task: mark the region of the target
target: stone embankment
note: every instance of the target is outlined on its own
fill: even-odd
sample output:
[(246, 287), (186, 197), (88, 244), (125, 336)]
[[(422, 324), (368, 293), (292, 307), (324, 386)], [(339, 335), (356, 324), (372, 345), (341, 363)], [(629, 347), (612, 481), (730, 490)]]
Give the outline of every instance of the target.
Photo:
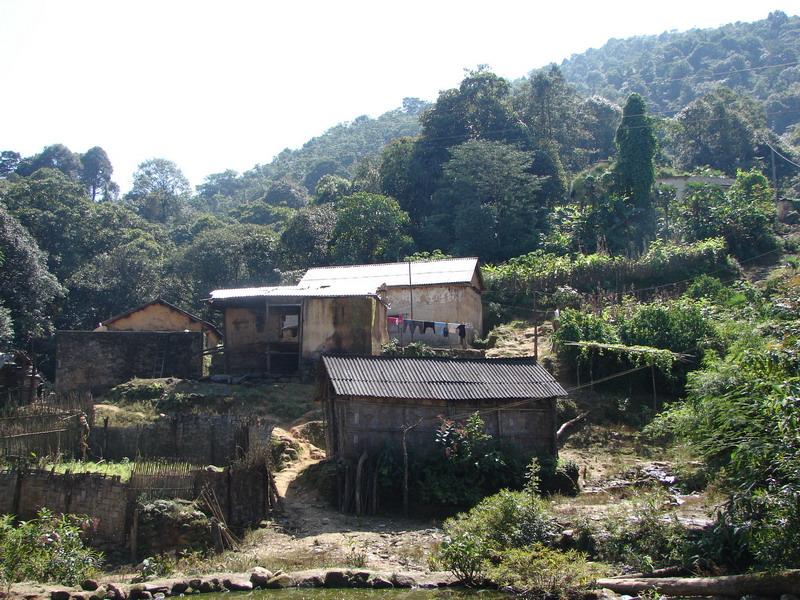
[(351, 569), (317, 569), (288, 573), (281, 571), (272, 572), (262, 567), (256, 567), (249, 572), (241, 573), (220, 573), (198, 577), (188, 577), (164, 579), (132, 584), (108, 583), (89, 580), (83, 583), (81, 589), (70, 589), (62, 586), (36, 587), (14, 586), (7, 595), (0, 591), (0, 598), (34, 600), (159, 600), (168, 596), (173, 596), (231, 591), (251, 591), (260, 589), (311, 588), (362, 588), (381, 589), (404, 588), (436, 588), (457, 585), (456, 581), (446, 573), (434, 574), (424, 579), (418, 579), (402, 573), (384, 573), (367, 570)]

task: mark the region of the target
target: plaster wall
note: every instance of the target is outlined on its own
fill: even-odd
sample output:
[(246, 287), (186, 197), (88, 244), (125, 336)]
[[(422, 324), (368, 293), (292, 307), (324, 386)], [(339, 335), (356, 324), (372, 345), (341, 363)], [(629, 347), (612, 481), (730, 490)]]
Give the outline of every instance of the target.
[(213, 331), (208, 329), (204, 324), (191, 319), (185, 315), (162, 304), (152, 304), (97, 329), (99, 331), (182, 331), (186, 330), (193, 331), (205, 331), (207, 338), (207, 347), (212, 347), (219, 344), (221, 338)]
[(373, 355), (380, 352), (380, 345), (388, 340), (385, 307), (372, 297), (345, 297), (343, 298), (309, 298), (305, 300), (303, 308), (302, 355), (304, 359), (317, 359), (322, 353), (345, 352), (343, 353)]
[[(430, 286), (397, 287), (387, 288), (386, 299), (389, 306), (388, 315), (402, 315), (408, 318), (412, 317), (411, 305), (413, 300), (413, 318), (417, 320), (459, 323), (472, 323), (477, 335), (483, 335), (483, 316), (481, 296), (477, 286), (459, 285), (432, 285)], [(439, 345), (458, 345), (459, 341), (457, 335), (454, 341), (445, 338), (438, 344), (436, 339), (422, 339), (424, 342)]]

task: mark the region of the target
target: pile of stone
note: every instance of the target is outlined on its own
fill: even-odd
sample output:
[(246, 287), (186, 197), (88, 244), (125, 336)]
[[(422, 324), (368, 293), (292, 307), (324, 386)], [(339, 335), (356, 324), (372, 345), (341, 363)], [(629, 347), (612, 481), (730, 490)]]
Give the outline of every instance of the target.
[(411, 576), (396, 573), (388, 574), (364, 570), (320, 569), (289, 573), (279, 570), (274, 572), (261, 567), (256, 567), (248, 573), (210, 575), (203, 577), (154, 581), (126, 586), (111, 583), (102, 585), (93, 580), (87, 580), (82, 585), (83, 591), (73, 591), (62, 589), (51, 591), (50, 600), (158, 600), (170, 596), (231, 591), (251, 591), (255, 589), (313, 588), (361, 588), (384, 589), (422, 587), (431, 588), (451, 585), (451, 581), (418, 582)]

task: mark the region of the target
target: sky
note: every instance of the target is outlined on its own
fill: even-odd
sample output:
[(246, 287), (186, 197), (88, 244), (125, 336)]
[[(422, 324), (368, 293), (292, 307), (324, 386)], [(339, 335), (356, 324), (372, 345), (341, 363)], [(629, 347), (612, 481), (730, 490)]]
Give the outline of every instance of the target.
[(673, 0), (669, 2), (613, 1), (407, 0), (403, 2), (347, 0), (260, 0), (0, 0), (0, 51), (4, 84), (0, 99), (0, 150), (14, 150), (26, 157), (48, 145), (61, 142), (77, 153), (98, 145), (105, 149), (114, 167), (114, 179), (126, 192), (137, 164), (156, 156), (174, 161), (195, 186), (208, 175), (230, 169), (241, 171), (269, 162), (284, 148), (295, 148), (334, 125), (364, 114), (375, 116), (400, 106), (405, 96), (434, 100), (440, 90), (457, 86), (467, 69), (486, 63), (499, 75), (515, 80), (531, 70), (604, 44), (608, 39), (718, 26), (729, 22), (761, 20), (774, 10), (800, 14), (800, 0)]

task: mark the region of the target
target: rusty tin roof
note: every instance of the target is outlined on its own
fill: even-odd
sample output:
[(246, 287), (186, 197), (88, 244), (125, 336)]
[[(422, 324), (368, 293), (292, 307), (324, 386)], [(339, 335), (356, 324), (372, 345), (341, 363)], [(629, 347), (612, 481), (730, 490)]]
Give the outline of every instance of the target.
[(323, 362), (336, 394), (367, 397), (409, 399), (465, 400), (492, 399), (540, 399), (567, 396), (567, 392), (547, 371), (530, 358), (475, 359), (382, 357), (329, 355), (323, 357)]

